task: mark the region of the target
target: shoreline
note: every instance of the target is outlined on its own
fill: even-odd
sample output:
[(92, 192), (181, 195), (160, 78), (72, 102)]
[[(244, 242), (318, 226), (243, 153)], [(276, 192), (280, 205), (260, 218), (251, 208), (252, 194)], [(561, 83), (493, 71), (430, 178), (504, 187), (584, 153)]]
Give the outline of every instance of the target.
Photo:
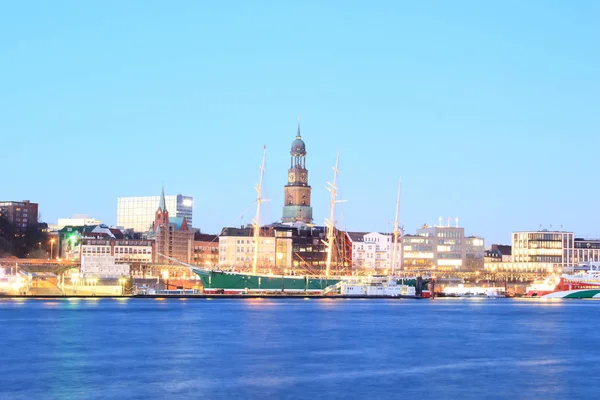
[(345, 296), (341, 295), (335, 296), (309, 295), (302, 294), (296, 295), (287, 294), (283, 295), (269, 294), (256, 295), (240, 294), (197, 294), (195, 295), (121, 295), (98, 295), (94, 296), (88, 295), (0, 295), (0, 300), (5, 299), (162, 299), (211, 299), (286, 299), (374, 299), (415, 300), (428, 300), (425, 298), (410, 296)]

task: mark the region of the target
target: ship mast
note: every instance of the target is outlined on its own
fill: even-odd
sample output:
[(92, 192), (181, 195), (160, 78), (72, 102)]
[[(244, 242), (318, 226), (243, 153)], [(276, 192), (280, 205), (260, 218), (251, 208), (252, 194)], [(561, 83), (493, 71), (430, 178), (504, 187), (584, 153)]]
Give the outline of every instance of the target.
[(330, 276), (330, 272), (335, 234), (334, 215), (335, 203), (342, 201), (336, 200), (337, 194), (337, 175), (339, 171), (338, 167), (339, 165), (339, 150), (336, 159), (336, 164), (333, 168), (334, 174), (333, 182), (327, 182), (326, 188), (331, 193), (330, 208), (330, 217), (325, 219), (327, 241), (324, 242), (327, 250), (326, 271), (326, 276)]
[(392, 257), (391, 274), (393, 277), (396, 263), (396, 254), (397, 250), (398, 238), (400, 232), (399, 227), (399, 207), (400, 199), (401, 185), (401, 181), (399, 178), (398, 185), (398, 189), (396, 207), (395, 214), (394, 229), (394, 233), (393, 231), (394, 236), (392, 252)]
[(259, 242), (260, 232), (260, 215), (261, 203), (263, 202), (262, 195), (262, 185), (265, 167), (266, 153), (266, 146), (265, 144), (263, 154), (262, 163), (259, 170), (261, 170), (259, 183), (256, 185), (255, 189), (257, 193), (257, 197), (256, 202), (257, 202), (256, 215), (253, 221), (254, 254), (252, 272), (252, 273), (256, 273), (257, 266), (258, 260)]

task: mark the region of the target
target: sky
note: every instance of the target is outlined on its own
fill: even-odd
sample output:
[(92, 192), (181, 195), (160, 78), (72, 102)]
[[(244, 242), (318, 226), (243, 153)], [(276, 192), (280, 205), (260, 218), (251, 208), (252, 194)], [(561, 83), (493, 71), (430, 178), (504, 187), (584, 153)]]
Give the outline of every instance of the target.
[(194, 196), (194, 226), (207, 233), (218, 233), (222, 227), (249, 223), (255, 212), (255, 199), (263, 146), (268, 148), (263, 192), (270, 201), (262, 205), (263, 224), (280, 220), (291, 143), (295, 138), (298, 114), (306, 147), (315, 223), (322, 224), (329, 211), (329, 195), (324, 186), (332, 179), (336, 153), (340, 152), (339, 197), (347, 201), (336, 206), (336, 225), (352, 231), (389, 231), (393, 228), (398, 178), (402, 180), (400, 218), (407, 234), (424, 225), (458, 217), (467, 234), (485, 237), (486, 243), (509, 243), (512, 230), (565, 229), (584, 237), (600, 237), (598, 154), (600, 142), (600, 2), (594, 0), (402, 1), (213, 1), (1, 2), (0, 7), (0, 199), (38, 201), (42, 220), (49, 223), (74, 214), (86, 214), (115, 225), (117, 197), (153, 195), (178, 193)]

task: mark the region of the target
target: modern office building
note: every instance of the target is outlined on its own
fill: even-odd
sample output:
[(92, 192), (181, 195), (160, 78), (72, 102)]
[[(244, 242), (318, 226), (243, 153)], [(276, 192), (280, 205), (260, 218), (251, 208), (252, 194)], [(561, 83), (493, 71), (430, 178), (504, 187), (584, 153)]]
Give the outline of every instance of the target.
[(38, 204), (30, 202), (29, 200), (24, 200), (20, 202), (12, 201), (0, 201), (0, 216), (7, 218), (10, 223), (20, 231), (25, 231), (29, 225), (38, 225)]
[(592, 239), (574, 238), (573, 255), (572, 262), (573, 266), (585, 263), (596, 262), (600, 262), (600, 239)]
[(560, 267), (564, 267), (573, 264), (574, 233), (570, 232), (551, 231), (543, 230), (544, 231), (513, 232), (512, 237), (512, 245), (513, 261), (524, 263), (550, 263)]
[(416, 235), (404, 235), (402, 239), (403, 251), (403, 268), (407, 270), (470, 271), (484, 270), (484, 239), (472, 236), (465, 237), (464, 228), (447, 226), (425, 226), (417, 230)]
[[(145, 196), (143, 197), (119, 197), (117, 207), (117, 225), (125, 229), (132, 229), (136, 232), (148, 232), (151, 228), (152, 224), (155, 219), (155, 213), (159, 205), (161, 198), (160, 196)], [(165, 204), (172, 217), (185, 217), (189, 227), (192, 227), (193, 201), (192, 196), (174, 195), (165, 196)]]
[(572, 272), (575, 265), (600, 259), (600, 241), (575, 238), (573, 232), (540, 230), (542, 231), (521, 231), (512, 233), (512, 262), (486, 262), (486, 269), (502, 272), (514, 272), (553, 273)]
[(553, 231), (543, 230), (537, 231), (513, 232), (512, 237), (513, 261), (526, 266), (541, 263), (552, 266), (552, 268), (558, 271), (567, 272), (573, 271), (574, 267), (580, 264), (600, 261), (600, 239), (593, 239), (577, 238), (573, 232)]

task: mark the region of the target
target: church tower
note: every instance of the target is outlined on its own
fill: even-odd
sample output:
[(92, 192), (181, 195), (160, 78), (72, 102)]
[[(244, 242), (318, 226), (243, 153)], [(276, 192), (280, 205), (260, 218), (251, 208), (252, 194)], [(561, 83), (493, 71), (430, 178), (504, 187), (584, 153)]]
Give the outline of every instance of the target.
[(158, 208), (155, 214), (154, 229), (156, 230), (162, 225), (166, 225), (167, 229), (169, 224), (169, 214), (166, 208), (166, 203), (164, 191), (164, 187), (163, 187), (161, 196)]
[(288, 171), (288, 182), (284, 189), (284, 202), (282, 223), (292, 223), (297, 222), (308, 223), (312, 223), (312, 208), (310, 204), (311, 198), (311, 188), (308, 184), (308, 172), (306, 168), (306, 150), (304, 141), (302, 139), (300, 131), (300, 122), (298, 118), (298, 128), (296, 138), (292, 144), (290, 153), (291, 157), (290, 167)]

